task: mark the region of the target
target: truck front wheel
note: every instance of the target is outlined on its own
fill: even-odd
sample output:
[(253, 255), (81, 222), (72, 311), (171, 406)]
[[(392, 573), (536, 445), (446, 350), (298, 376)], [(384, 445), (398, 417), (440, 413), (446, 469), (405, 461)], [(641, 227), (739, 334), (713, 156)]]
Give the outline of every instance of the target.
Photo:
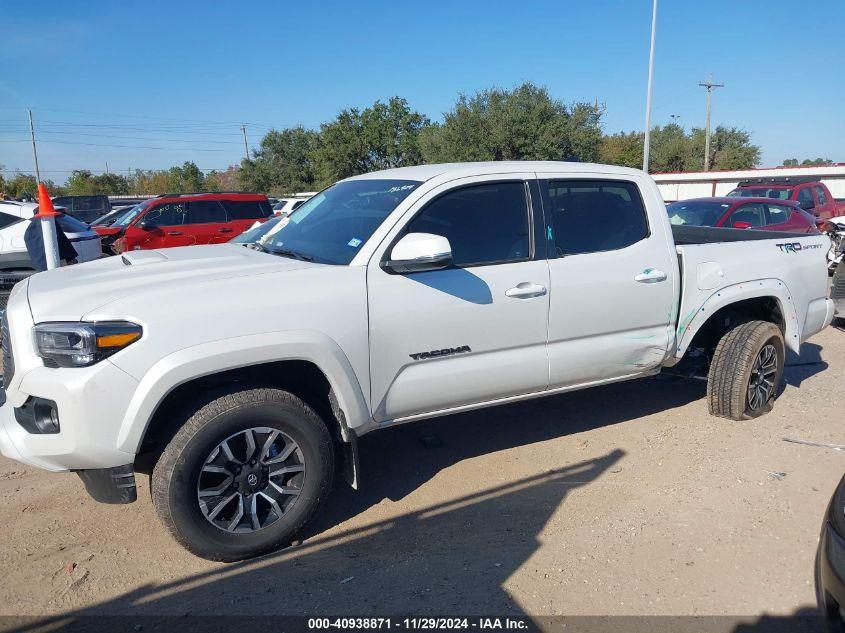
[(716, 347), (710, 367), (707, 387), (710, 414), (739, 421), (758, 417), (771, 410), (781, 384), (784, 364), (784, 339), (781, 331), (774, 323), (762, 321), (751, 321), (736, 325), (724, 334)]
[(255, 388), (225, 393), (197, 409), (187, 420), (164, 450), (152, 473), (151, 489), (154, 505), (163, 523), (177, 541), (194, 554), (210, 560), (236, 561), (266, 553), (288, 544), (314, 514), (330, 492), (334, 473), (334, 452), (328, 428), (316, 413), (298, 397), (279, 389)]

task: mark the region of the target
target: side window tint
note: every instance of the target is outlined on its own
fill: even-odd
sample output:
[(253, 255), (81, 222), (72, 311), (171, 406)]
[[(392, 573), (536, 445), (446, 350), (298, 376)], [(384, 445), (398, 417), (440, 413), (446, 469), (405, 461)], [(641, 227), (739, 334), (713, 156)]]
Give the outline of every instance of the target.
[(800, 190), (797, 199), (800, 204), (806, 208), (811, 208), (815, 205), (813, 198), (811, 189), (807, 187)]
[(530, 255), (528, 210), (525, 186), (521, 181), (470, 186), (451, 191), (433, 200), (408, 226), (407, 232), (430, 233), (445, 236), (451, 244), (454, 266), (465, 266), (518, 261), (528, 259)]
[(186, 212), (186, 206), (183, 201), (178, 203), (168, 203), (156, 207), (143, 216), (143, 221), (156, 226), (162, 226), (183, 225)]
[(747, 222), (753, 227), (763, 227), (766, 223), (763, 205), (759, 203), (751, 203), (740, 207), (731, 214), (730, 221), (730, 226), (737, 222)]
[(12, 225), (24, 220), (20, 217), (5, 213), (0, 212), (0, 229), (5, 228)]
[(268, 201), (229, 200), (223, 200), (222, 203), (228, 214), (229, 221), (244, 220), (252, 220), (272, 216), (272, 210)]
[(209, 200), (190, 201), (188, 209), (188, 224), (218, 223), (225, 223), (227, 220), (225, 211), (218, 201)]
[(792, 208), (786, 205), (768, 204), (769, 216), (769, 224), (779, 224), (788, 221), (791, 216)]
[(827, 199), (823, 188), (819, 186), (814, 187), (818, 199), (818, 203), (821, 205), (827, 204)]
[(548, 181), (546, 184), (552, 222), (553, 238), (558, 255), (570, 255), (615, 250), (627, 247), (646, 238), (649, 234), (647, 219), (640, 194), (634, 183), (621, 181)]

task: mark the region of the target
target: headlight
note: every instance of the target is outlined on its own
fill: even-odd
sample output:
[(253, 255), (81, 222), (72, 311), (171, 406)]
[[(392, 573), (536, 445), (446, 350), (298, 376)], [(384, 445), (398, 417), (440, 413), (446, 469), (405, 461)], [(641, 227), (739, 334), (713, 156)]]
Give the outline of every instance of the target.
[(40, 323), (34, 327), (35, 345), (38, 355), (44, 359), (46, 364), (61, 367), (82, 367), (92, 365), (126, 347), (140, 338), (142, 333), (141, 326), (128, 322), (73, 323), (67, 322)]

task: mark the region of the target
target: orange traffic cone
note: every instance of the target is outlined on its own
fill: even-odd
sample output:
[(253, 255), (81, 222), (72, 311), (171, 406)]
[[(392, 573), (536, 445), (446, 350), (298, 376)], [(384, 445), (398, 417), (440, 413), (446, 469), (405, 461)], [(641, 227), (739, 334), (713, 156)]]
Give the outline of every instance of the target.
[(40, 218), (60, 215), (56, 210), (44, 184), (40, 183), (38, 185), (38, 193), (39, 211), (34, 217)]

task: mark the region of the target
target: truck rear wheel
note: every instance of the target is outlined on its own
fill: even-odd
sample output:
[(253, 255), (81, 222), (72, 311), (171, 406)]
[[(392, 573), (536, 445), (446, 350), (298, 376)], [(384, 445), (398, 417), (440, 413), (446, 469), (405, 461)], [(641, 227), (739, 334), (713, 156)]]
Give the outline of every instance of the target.
[(775, 324), (763, 321), (752, 321), (736, 325), (722, 336), (715, 350), (710, 367), (707, 386), (709, 410), (712, 415), (738, 420), (752, 419), (770, 411), (780, 386), (784, 368), (784, 342), (782, 332)]
[(153, 471), (151, 486), (154, 505), (164, 525), (178, 542), (191, 552), (205, 559), (230, 562), (257, 556), (288, 544), (314, 514), (330, 492), (334, 474), (334, 452), (328, 428), (316, 413), (298, 397), (279, 389), (255, 388), (226, 393), (197, 409), (187, 420), (164, 450)]

